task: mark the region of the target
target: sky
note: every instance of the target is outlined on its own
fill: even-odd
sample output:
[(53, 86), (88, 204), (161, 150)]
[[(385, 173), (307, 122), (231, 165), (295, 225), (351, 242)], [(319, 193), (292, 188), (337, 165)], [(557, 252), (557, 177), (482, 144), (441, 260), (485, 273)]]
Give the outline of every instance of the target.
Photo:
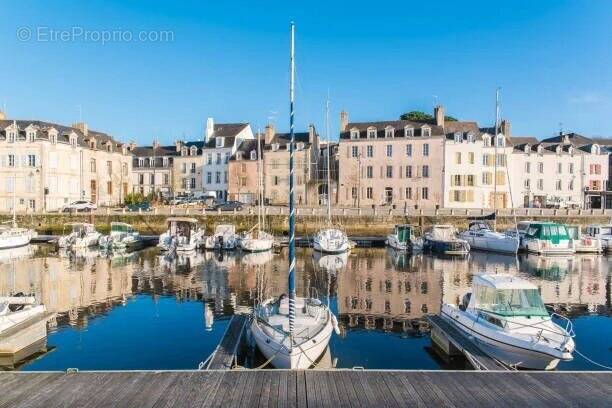
[(46, 120), (63, 124), (86, 121), (89, 127), (138, 144), (150, 144), (154, 139), (170, 144), (176, 139), (201, 140), (207, 117), (213, 117), (216, 122), (250, 122), (254, 131), (272, 121), (279, 130), (288, 130), (289, 21), (296, 23), (296, 130), (303, 130), (312, 122), (325, 135), (325, 102), (329, 93), (332, 139), (338, 136), (339, 111), (347, 110), (350, 121), (396, 120), (402, 112), (414, 110), (432, 111), (435, 104), (443, 104), (448, 115), (490, 126), (495, 118), (495, 88), (501, 87), (501, 116), (511, 121), (514, 136), (550, 137), (561, 129), (593, 136), (612, 136), (610, 117), (612, 110), (612, 2), (605, 0), (575, 1), (552, 0), (472, 1), (389, 1), (381, 2), (341, 1), (160, 1), (109, 0), (71, 1), (3, 0), (0, 9), (0, 47), (4, 57), (0, 66), (0, 103), (9, 118)]

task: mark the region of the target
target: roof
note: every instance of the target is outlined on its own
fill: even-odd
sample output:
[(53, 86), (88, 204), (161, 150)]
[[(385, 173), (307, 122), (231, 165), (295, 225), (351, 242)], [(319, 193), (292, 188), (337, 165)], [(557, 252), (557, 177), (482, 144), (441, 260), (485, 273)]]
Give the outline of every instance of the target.
[(473, 286), (484, 286), (499, 289), (538, 289), (535, 285), (528, 281), (518, 277), (507, 274), (499, 274), (493, 275), (485, 274), (473, 275)]
[(171, 146), (160, 146), (155, 149), (151, 146), (147, 146), (137, 147), (133, 148), (131, 151), (134, 156), (143, 157), (150, 157), (154, 156), (158, 157), (167, 156), (179, 156), (181, 152), (177, 152), (175, 144)]
[(26, 135), (25, 129), (32, 126), (37, 130), (36, 139), (49, 140), (49, 131), (54, 128), (58, 133), (58, 142), (69, 143), (69, 137), (72, 132), (77, 135), (77, 145), (86, 148), (91, 148), (87, 142), (92, 138), (96, 140), (96, 150), (103, 150), (106, 143), (110, 142), (116, 147), (122, 147), (124, 143), (116, 140), (108, 134), (93, 130), (88, 130), (87, 135), (78, 128), (70, 126), (61, 125), (56, 123), (36, 120), (0, 120), (0, 140), (6, 139), (6, 128), (16, 123), (19, 130), (18, 137), (25, 139)]
[(404, 128), (409, 127), (414, 129), (414, 136), (418, 137), (421, 136), (421, 130), (423, 127), (427, 127), (431, 129), (431, 136), (440, 136), (444, 135), (444, 130), (442, 127), (428, 123), (404, 120), (397, 120), (393, 121), (358, 122), (347, 123), (346, 131), (341, 132), (340, 139), (351, 139), (351, 131), (356, 129), (360, 132), (359, 139), (367, 139), (367, 129), (373, 127), (377, 129), (377, 139), (385, 139), (385, 130), (388, 126), (400, 131), (395, 133), (394, 138), (405, 137), (403, 130)]
[[(282, 146), (288, 145), (290, 141), (290, 133), (276, 133), (273, 137), (269, 145), (265, 145), (268, 149), (270, 144), (278, 144)], [(309, 141), (310, 140), (308, 132), (298, 132), (294, 133), (294, 137), (295, 143), (304, 143), (308, 145), (310, 144)]]
[[(257, 139), (246, 139), (241, 142), (236, 151), (230, 158), (230, 160), (236, 160), (236, 155), (238, 152), (242, 153), (242, 160), (251, 160), (250, 155), (250, 151), (256, 151), (257, 147)], [(260, 146), (262, 153), (265, 145), (264, 136), (260, 134)]]
[(538, 144), (539, 142), (537, 138), (530, 136), (526, 136), (522, 137), (510, 137), (510, 140), (515, 147), (518, 147), (523, 146), (527, 144), (532, 145)]
[(585, 136), (575, 133), (567, 133), (565, 134), (561, 134), (553, 137), (547, 138), (542, 140), (543, 143), (566, 143), (566, 140), (575, 145), (592, 144), (593, 140)]
[[(214, 124), (213, 133), (202, 146), (203, 149), (224, 148), (229, 148), (233, 146), (235, 139), (235, 137), (247, 127), (250, 125), (247, 123), (228, 123), (226, 124)], [(223, 137), (223, 146), (217, 146), (216, 137)]]

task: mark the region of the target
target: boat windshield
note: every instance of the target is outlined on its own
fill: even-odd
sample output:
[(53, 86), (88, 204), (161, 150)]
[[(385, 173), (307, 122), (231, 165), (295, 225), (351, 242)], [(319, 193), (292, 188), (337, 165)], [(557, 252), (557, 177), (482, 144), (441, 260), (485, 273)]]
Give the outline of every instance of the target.
[(529, 227), (526, 233), (527, 237), (533, 237), (538, 239), (552, 241), (553, 243), (557, 243), (561, 240), (568, 240), (569, 236), (565, 226), (558, 224), (537, 224)]
[(405, 242), (409, 241), (411, 230), (410, 232), (410, 227), (404, 226), (397, 226), (396, 228), (396, 232), (399, 242)]
[(475, 308), (504, 316), (549, 316), (545, 307), (539, 292), (537, 289), (499, 289), (483, 286), (477, 286), (475, 289)]
[(612, 227), (601, 227), (600, 230), (600, 234), (603, 235), (612, 235)]

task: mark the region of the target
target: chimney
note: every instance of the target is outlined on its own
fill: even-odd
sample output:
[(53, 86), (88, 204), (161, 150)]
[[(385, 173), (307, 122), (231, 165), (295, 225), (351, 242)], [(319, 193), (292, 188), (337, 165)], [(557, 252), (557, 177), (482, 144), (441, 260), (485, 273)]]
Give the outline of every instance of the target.
[(501, 133), (503, 133), (506, 138), (510, 138), (511, 136), (511, 126), (510, 121), (509, 121), (505, 119), (501, 121), (501, 125), (500, 129)]
[(158, 140), (154, 140), (152, 145), (153, 149), (159, 149), (160, 145)]
[(348, 112), (347, 112), (343, 110), (340, 114), (340, 131), (342, 132), (346, 131), (348, 124), (349, 117), (348, 116)]
[(87, 123), (83, 122), (73, 123), (72, 127), (77, 129), (81, 131), (85, 137), (86, 136), (88, 135), (88, 127)]
[(182, 147), (182, 141), (178, 140), (176, 141), (175, 142), (176, 152), (180, 152)]
[(445, 116), (444, 107), (441, 105), (437, 105), (434, 109), (434, 114), (435, 124), (438, 126), (444, 127), (445, 125)]
[(131, 141), (129, 145), (129, 150), (132, 151), (136, 148), (136, 143), (132, 141)]
[(271, 143), (273, 138), (276, 132), (273, 124), (268, 124), (265, 129), (265, 137), (264, 141), (266, 145), (272, 144)]
[(209, 117), (207, 120), (206, 124), (205, 137), (205, 142), (209, 142), (214, 133), (214, 121), (212, 117)]
[(4, 111), (0, 111), (0, 120), (6, 120), (6, 115)]
[(310, 144), (314, 144), (315, 142), (316, 132), (315, 128), (313, 124), (310, 124), (308, 129), (309, 135), (309, 142)]

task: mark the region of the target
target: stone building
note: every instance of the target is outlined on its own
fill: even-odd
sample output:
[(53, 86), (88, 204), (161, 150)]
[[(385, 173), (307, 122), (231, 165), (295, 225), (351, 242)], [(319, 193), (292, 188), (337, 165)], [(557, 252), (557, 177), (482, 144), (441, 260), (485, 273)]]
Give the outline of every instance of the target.
[[(229, 171), (228, 190), (229, 200), (234, 200), (249, 204), (256, 204), (258, 201), (258, 175), (260, 170), (257, 159), (258, 150), (256, 137), (255, 139), (243, 141), (231, 157), (229, 163)], [(260, 147), (259, 152), (262, 157), (261, 164), (263, 171), (263, 164), (264, 136), (260, 135)], [(262, 177), (262, 188), (264, 188), (263, 183), (263, 174)]]
[(435, 123), (409, 121), (405, 120), (370, 122), (348, 122), (348, 114), (342, 111), (340, 121), (338, 203), (342, 206), (357, 206), (388, 205), (431, 208), (443, 203), (442, 179), (445, 135), (442, 112), (437, 113)]
[(116, 205), (122, 202), (131, 187), (131, 178), (132, 157), (127, 145), (116, 140), (105, 133), (89, 130), (87, 124), (79, 123), (69, 126), (34, 120), (7, 120), (4, 114), (0, 114), (0, 211), (10, 211), (13, 206), (13, 190), (17, 197), (16, 204), (17, 211), (33, 211), (56, 210), (71, 202), (79, 200), (88, 200), (100, 206)]
[(200, 141), (190, 142), (176, 141), (178, 155), (174, 157), (173, 164), (174, 177), (173, 178), (173, 189), (176, 195), (189, 195), (198, 192), (204, 192), (203, 180), (203, 173), (204, 159), (203, 154), (204, 142)]
[(146, 195), (152, 194), (161, 197), (171, 197), (175, 195), (174, 188), (174, 160), (180, 156), (181, 148), (180, 142), (169, 146), (161, 146), (157, 141), (150, 146), (137, 147), (134, 143), (130, 144), (130, 151), (133, 156), (132, 175), (132, 192), (139, 193)]

